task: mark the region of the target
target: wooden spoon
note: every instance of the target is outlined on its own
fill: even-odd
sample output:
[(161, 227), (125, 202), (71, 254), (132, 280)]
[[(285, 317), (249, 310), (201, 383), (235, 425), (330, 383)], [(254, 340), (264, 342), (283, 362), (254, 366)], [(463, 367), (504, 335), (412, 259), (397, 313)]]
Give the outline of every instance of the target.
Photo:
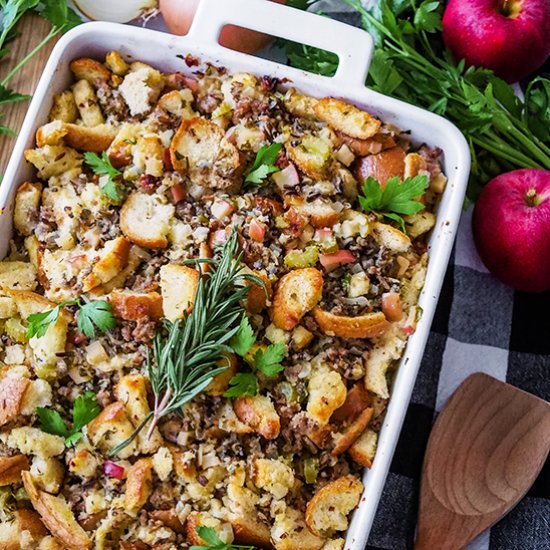
[(430, 436), (423, 466), (418, 531), (415, 550), (461, 550), (482, 532), (494, 524), (513, 508), (529, 489), (543, 466), (550, 449), (550, 403), (481, 373), (477, 373), (465, 380), (449, 399), (436, 421)]

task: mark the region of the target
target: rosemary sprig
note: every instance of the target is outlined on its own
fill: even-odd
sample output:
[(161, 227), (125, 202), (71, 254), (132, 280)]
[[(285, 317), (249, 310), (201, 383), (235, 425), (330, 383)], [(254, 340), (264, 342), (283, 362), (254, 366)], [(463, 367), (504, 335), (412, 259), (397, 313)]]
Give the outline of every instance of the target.
[(228, 342), (238, 331), (244, 311), (242, 303), (250, 288), (244, 281), (252, 282), (266, 288), (262, 280), (252, 275), (243, 273), (242, 254), (238, 252), (238, 234), (234, 228), (225, 244), (212, 260), (202, 259), (192, 260), (185, 263), (196, 265), (198, 270), (200, 263), (210, 263), (210, 272), (200, 278), (192, 311), (173, 323), (165, 321), (166, 335), (157, 334), (153, 346), (153, 357), (148, 357), (148, 372), (155, 398), (154, 410), (144, 419), (130, 438), (110, 451), (113, 457), (134, 440), (138, 434), (151, 420), (148, 431), (149, 436), (160, 419), (169, 413), (181, 411), (182, 407), (205, 389), (217, 375), (226, 370), (229, 365), (220, 367), (219, 363), (226, 359), (226, 355), (233, 352)]

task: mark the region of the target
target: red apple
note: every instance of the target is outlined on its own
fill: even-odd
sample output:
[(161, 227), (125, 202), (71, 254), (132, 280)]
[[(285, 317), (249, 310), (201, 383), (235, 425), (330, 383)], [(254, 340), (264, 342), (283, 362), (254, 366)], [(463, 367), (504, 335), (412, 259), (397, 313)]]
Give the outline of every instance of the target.
[(487, 268), (498, 278), (515, 289), (531, 292), (541, 292), (550, 289), (550, 171), (539, 169), (523, 169), (502, 174), (493, 179), (483, 190), (476, 204), (473, 217), (473, 232), (478, 251)]
[(499, 76), (509, 82), (514, 82), (522, 79), (541, 66), (550, 54), (550, 0), (450, 0), (445, 10), (443, 20), (443, 36), (445, 43), (457, 60), (465, 59), (467, 64), (491, 69)]

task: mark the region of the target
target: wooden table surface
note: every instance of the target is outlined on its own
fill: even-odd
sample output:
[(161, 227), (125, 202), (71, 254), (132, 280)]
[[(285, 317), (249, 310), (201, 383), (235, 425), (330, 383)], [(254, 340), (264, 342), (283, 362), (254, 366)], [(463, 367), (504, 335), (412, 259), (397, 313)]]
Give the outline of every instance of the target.
[[(0, 65), (0, 75), (4, 76), (47, 35), (51, 28), (51, 24), (35, 14), (28, 14), (20, 21), (17, 29), (20, 34), (16, 39), (6, 46), (11, 50), (9, 54)], [(30, 60), (9, 83), (9, 87), (17, 92), (31, 95), (34, 91), (50, 53), (56, 42), (58, 37), (55, 37)], [(18, 133), (28, 108), (29, 101), (24, 101), (19, 103), (10, 104), (2, 110), (3, 115), (1, 122)], [(3, 174), (9, 160), (16, 138), (6, 135), (0, 135), (1, 144), (0, 153), (0, 174)]]

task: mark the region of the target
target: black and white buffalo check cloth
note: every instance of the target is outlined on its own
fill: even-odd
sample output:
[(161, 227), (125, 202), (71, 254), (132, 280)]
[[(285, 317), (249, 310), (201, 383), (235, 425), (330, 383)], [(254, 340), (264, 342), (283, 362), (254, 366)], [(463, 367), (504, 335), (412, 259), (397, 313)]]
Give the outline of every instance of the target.
[[(483, 372), (542, 398), (550, 401), (550, 293), (530, 294), (516, 292), (500, 283), (490, 275), (478, 256), (472, 239), (470, 210), (463, 213), (455, 247), (446, 276), (434, 322), (401, 435), (372, 529), (366, 550), (409, 550), (413, 548), (418, 508), (420, 473), (428, 437), (437, 414), (458, 385), (472, 373)], [(468, 547), (468, 550), (550, 550), (550, 459), (548, 459), (537, 480), (524, 499), (502, 520)], [(343, 0), (321, 0), (312, 7), (349, 23), (359, 25), (358, 17), (342, 11)], [(550, 72), (550, 63), (546, 63), (544, 73)]]

